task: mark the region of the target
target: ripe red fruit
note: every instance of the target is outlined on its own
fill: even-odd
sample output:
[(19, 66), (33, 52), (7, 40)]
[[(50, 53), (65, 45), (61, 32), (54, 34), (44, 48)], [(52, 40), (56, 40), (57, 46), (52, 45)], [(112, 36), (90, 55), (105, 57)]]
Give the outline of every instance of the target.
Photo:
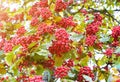
[(33, 17), (30, 24), (33, 26), (34, 26), (38, 25), (39, 21), (37, 17)]
[(97, 38), (95, 35), (90, 35), (89, 37), (88, 35), (85, 41), (86, 45), (89, 46), (93, 46), (94, 45)]
[(47, 8), (40, 8), (39, 13), (40, 11), (40, 15), (43, 19), (47, 19), (52, 16), (52, 15), (51, 11)]
[(62, 67), (58, 67), (55, 69), (54, 76), (57, 78), (62, 78), (66, 76), (67, 76), (69, 69), (70, 68), (66, 67), (60, 66)]
[(72, 67), (74, 66), (74, 61), (71, 59), (64, 61), (63, 66)]
[(71, 50), (70, 41), (66, 40), (57, 40), (59, 41), (54, 41), (52, 42), (52, 46), (49, 47), (49, 49), (50, 53), (54, 55), (55, 54), (59, 56), (63, 56), (61, 55)]
[(31, 70), (30, 73), (31, 74), (35, 74), (35, 70)]
[(55, 61), (51, 59), (47, 60), (43, 63), (43, 65), (45, 68), (53, 69)]
[(116, 81), (116, 82), (120, 82), (120, 79), (119, 79), (117, 80)]
[(59, 25), (64, 28), (67, 28), (71, 26), (74, 27), (76, 26), (76, 24), (73, 20), (73, 17), (72, 16), (68, 17), (62, 18), (62, 20), (58, 22), (58, 26)]
[(113, 49), (111, 48), (107, 48), (105, 52), (103, 53), (105, 54), (109, 57), (112, 56), (113, 53)]
[(88, 24), (86, 28), (86, 34), (89, 35), (95, 35), (99, 30), (98, 25), (95, 23), (90, 23), (92, 24)]
[(113, 40), (118, 40), (118, 38), (120, 35), (120, 26), (115, 26), (114, 28), (113, 26), (112, 33), (112, 37), (115, 39)]
[(16, 33), (17, 33), (18, 37), (19, 36), (23, 35), (26, 31), (25, 27), (23, 26), (19, 28)]
[(79, 72), (78, 75), (77, 79), (79, 82), (84, 81), (85, 81), (85, 78), (84, 80), (83, 75), (86, 75), (92, 78), (93, 81), (94, 79), (94, 75), (91, 70), (90, 67), (84, 66), (86, 67), (81, 67)]
[(55, 36), (57, 40), (63, 40), (61, 39), (69, 40), (69, 35), (64, 28), (59, 28), (61, 29), (57, 29), (56, 33), (55, 31)]
[(55, 11), (58, 12), (59, 12), (67, 8), (67, 3), (62, 0), (56, 0), (55, 7)]

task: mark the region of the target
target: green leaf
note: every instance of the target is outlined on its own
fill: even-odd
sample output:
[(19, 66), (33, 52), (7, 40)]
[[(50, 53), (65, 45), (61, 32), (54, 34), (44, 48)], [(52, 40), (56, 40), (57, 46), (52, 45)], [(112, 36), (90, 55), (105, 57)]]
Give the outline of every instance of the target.
[(98, 60), (98, 65), (101, 66), (105, 64), (107, 64), (105, 63), (109, 61), (108, 60), (107, 56), (103, 56), (105, 57), (101, 57), (103, 58)]
[(21, 57), (21, 58), (16, 61), (15, 61), (13, 65), (11, 65), (10, 69), (11, 73), (12, 71), (14, 75), (18, 75), (18, 67), (21, 62), (23, 62), (23, 57)]
[(87, 76), (88, 75), (83, 75), (84, 79), (89, 82), (93, 82), (91, 77)]
[(87, 66), (88, 62), (90, 58), (88, 56), (84, 56), (86, 57), (82, 58), (80, 62), (79, 62), (81, 66)]
[(83, 35), (82, 34), (78, 34), (74, 32), (72, 32), (71, 31), (70, 36), (71, 34), (70, 39), (73, 41), (79, 42), (83, 37)]
[(99, 39), (101, 43), (102, 42), (104, 43), (110, 40), (110, 37), (108, 36), (104, 36), (106, 37), (103, 37)]
[(34, 42), (32, 43), (28, 46), (29, 49), (35, 46), (37, 44)]
[(37, 75), (41, 75), (43, 73), (44, 69), (42, 65), (38, 65), (40, 66), (37, 66), (36, 73)]
[(55, 66), (61, 66), (63, 62), (63, 58), (61, 57), (56, 56), (54, 60), (55, 60)]
[(112, 75), (109, 75), (107, 82), (111, 82), (113, 78), (112, 79)]
[(75, 76), (75, 74), (71, 72), (68, 72), (68, 76), (71, 78), (74, 78)]
[(15, 77), (11, 77), (9, 78), (10, 82), (17, 82)]
[(115, 53), (120, 53), (120, 47), (117, 47), (115, 51)]
[(12, 65), (14, 60), (15, 60), (16, 56), (17, 55), (13, 54), (13, 52), (9, 52), (11, 53), (7, 53), (5, 59), (6, 63), (10, 66)]
[(47, 50), (41, 49), (43, 50), (40, 50), (39, 52), (35, 52), (39, 55), (42, 56), (47, 57), (49, 53), (49, 51)]

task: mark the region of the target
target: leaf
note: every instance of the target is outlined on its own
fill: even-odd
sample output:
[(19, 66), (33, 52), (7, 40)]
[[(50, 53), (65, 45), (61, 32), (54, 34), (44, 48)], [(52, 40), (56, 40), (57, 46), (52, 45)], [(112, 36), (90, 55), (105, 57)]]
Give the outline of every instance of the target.
[(71, 72), (68, 72), (68, 76), (71, 78), (74, 78), (75, 76), (76, 75)]
[(106, 36), (104, 37), (103, 37), (99, 39), (101, 43), (102, 42), (104, 43), (110, 40), (110, 37)]
[(40, 56), (42, 56), (47, 57), (49, 53), (49, 51), (47, 50), (41, 49), (43, 50), (40, 50), (39, 52), (35, 52)]
[(79, 42), (83, 37), (83, 35), (82, 34), (78, 34), (74, 32), (72, 32), (71, 31), (70, 36), (71, 34), (70, 39), (73, 41)]
[(117, 47), (115, 51), (115, 53), (120, 53), (120, 47)]
[(9, 78), (10, 82), (17, 82), (15, 77), (11, 77)]
[(44, 69), (42, 65), (38, 65), (40, 66), (37, 66), (36, 73), (37, 75), (41, 75), (43, 73)]
[(13, 63), (16, 57), (15, 53), (14, 55), (13, 52), (9, 52), (11, 53), (7, 53), (5, 58), (5, 62), (6, 60), (7, 65), (11, 66)]
[(33, 42), (28, 46), (29, 49), (35, 46), (36, 44), (37, 43)]
[(112, 78), (113, 80), (112, 76), (113, 75), (109, 75), (107, 82), (112, 82)]
[(91, 77), (87, 76), (88, 75), (83, 75), (84, 79), (89, 82), (93, 82)]
[(61, 66), (63, 62), (63, 58), (61, 57), (56, 56), (55, 59), (55, 66)]
[(81, 66), (86, 66), (87, 65), (90, 58), (88, 56), (84, 56), (86, 57), (82, 58), (80, 62), (79, 62)]
[(98, 77), (100, 81), (101, 80), (105, 79), (105, 78), (104, 74), (100, 73), (100, 76)]
[(105, 57), (101, 57), (103, 58), (98, 60), (98, 65), (101, 66), (105, 64), (107, 64), (105, 63), (109, 61), (108, 60), (107, 56), (103, 56)]
[(18, 75), (18, 66), (21, 65), (19, 64), (23, 62), (23, 57), (19, 58), (17, 61), (16, 60), (12, 66), (11, 64), (10, 71), (13, 72), (14, 75)]
[(5, 74), (7, 72), (5, 68), (5, 65), (2, 63), (0, 63), (0, 74)]
[(120, 69), (120, 64), (116, 65), (115, 66), (119, 71)]

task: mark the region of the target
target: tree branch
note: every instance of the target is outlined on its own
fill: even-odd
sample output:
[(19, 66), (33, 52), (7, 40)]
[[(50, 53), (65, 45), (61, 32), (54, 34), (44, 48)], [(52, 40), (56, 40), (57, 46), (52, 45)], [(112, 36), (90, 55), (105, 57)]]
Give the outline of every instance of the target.
[[(97, 10), (93, 8), (89, 8), (89, 9), (93, 10), (88, 12), (99, 12), (106, 15), (107, 16), (111, 17), (111, 18), (119, 24), (120, 24), (120, 20), (119, 22), (116, 18), (115, 19), (113, 15), (109, 13), (109, 11), (105, 8), (102, 10)], [(116, 10), (118, 9), (114, 10), (112, 11), (120, 11), (120, 10)]]

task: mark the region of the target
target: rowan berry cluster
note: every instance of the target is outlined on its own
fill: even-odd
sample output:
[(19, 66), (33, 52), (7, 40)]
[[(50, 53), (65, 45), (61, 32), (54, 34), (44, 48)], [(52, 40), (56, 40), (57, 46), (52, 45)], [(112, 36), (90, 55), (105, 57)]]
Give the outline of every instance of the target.
[(86, 80), (84, 78), (83, 75), (86, 75), (92, 78), (93, 81), (94, 79), (94, 75), (91, 70), (90, 67), (84, 66), (86, 67), (81, 67), (79, 73), (78, 74), (78, 78), (77, 78), (79, 82), (84, 81)]

